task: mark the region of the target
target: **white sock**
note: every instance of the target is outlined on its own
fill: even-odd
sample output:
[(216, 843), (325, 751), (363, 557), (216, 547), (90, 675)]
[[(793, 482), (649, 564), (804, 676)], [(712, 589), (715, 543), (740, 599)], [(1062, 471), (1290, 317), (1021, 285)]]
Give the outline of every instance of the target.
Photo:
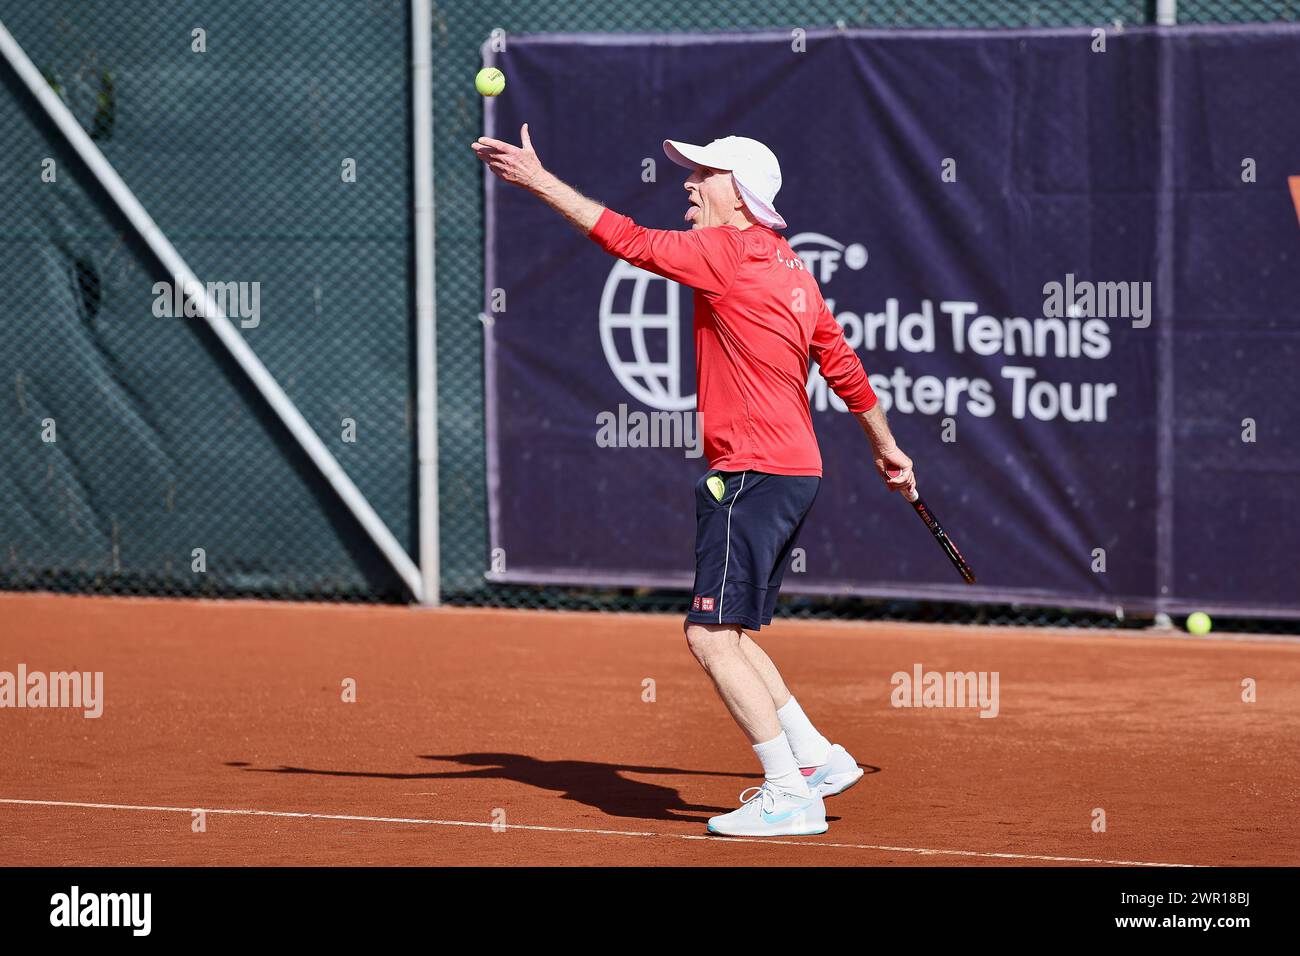
[(823, 765), (829, 760), (831, 748), (830, 742), (814, 727), (803, 711), (795, 698), (791, 696), (787, 703), (776, 712), (798, 767), (815, 767)]
[(753, 745), (753, 749), (761, 762), (766, 779), (775, 786), (785, 791), (801, 795), (810, 795), (806, 781), (797, 764), (785, 732), (769, 741)]

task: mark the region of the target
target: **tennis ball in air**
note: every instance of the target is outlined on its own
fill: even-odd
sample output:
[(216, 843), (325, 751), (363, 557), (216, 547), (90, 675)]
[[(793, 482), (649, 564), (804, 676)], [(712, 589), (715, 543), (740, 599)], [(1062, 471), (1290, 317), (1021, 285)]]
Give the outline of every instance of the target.
[(1204, 635), (1209, 633), (1212, 628), (1212, 622), (1210, 616), (1203, 612), (1194, 612), (1187, 617), (1186, 624), (1186, 630), (1190, 633), (1196, 635)]
[(487, 97), (497, 96), (503, 91), (505, 84), (505, 77), (503, 72), (495, 68), (483, 68), (477, 74), (475, 80), (475, 86), (478, 93)]

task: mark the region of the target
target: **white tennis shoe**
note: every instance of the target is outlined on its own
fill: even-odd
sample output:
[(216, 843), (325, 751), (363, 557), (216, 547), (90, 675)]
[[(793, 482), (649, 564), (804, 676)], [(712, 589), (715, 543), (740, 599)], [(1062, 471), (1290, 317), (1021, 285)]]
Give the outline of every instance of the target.
[(810, 835), (825, 833), (828, 828), (825, 817), (825, 807), (821, 795), (815, 790), (808, 796), (799, 795), (775, 788), (768, 780), (762, 786), (749, 788), (740, 794), (741, 808), (708, 820), (708, 831), (717, 835), (754, 837), (775, 836)]
[(806, 768), (802, 770), (810, 790), (824, 797), (840, 794), (854, 785), (864, 776), (864, 771), (859, 767), (854, 759), (841, 745), (836, 744), (832, 746), (827, 763), (814, 768)]

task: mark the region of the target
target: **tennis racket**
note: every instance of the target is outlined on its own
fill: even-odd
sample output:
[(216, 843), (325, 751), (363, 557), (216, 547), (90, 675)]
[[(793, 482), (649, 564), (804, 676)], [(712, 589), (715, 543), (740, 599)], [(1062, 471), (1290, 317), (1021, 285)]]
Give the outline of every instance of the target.
[[(973, 585), (977, 582), (974, 573), (956, 546), (940, 524), (934, 514), (917, 492), (914, 490), (909, 500), (912, 506), (968, 585)], [(897, 477), (902, 472), (886, 470), (887, 475), (892, 478)]]

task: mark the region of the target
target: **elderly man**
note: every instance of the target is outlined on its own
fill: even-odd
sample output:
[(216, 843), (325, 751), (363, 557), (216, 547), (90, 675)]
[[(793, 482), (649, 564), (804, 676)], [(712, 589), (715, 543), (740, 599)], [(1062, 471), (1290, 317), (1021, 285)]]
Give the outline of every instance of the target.
[(695, 583), (684, 627), (689, 647), (750, 742), (764, 769), (764, 784), (741, 793), (741, 808), (709, 820), (709, 831), (734, 837), (820, 834), (827, 830), (823, 797), (843, 792), (864, 773), (842, 746), (832, 744), (812, 725), (768, 656), (746, 633), (770, 624), (784, 572), (798, 534), (817, 493), (822, 471), (806, 390), (810, 355), (865, 431), (874, 452), (874, 466), (889, 488), (910, 496), (915, 486), (911, 460), (897, 447), (862, 366), (827, 307), (811, 274), (778, 231), (787, 225), (773, 204), (782, 181), (778, 161), (766, 145), (735, 135), (701, 146), (666, 140), (663, 148), (671, 161), (692, 171), (685, 181), (689, 230), (649, 230), (585, 197), (542, 167), (524, 124), (520, 147), (484, 136), (471, 146), (494, 174), (533, 193), (609, 253), (694, 290), (698, 404), (710, 469), (696, 484), (697, 533)]

